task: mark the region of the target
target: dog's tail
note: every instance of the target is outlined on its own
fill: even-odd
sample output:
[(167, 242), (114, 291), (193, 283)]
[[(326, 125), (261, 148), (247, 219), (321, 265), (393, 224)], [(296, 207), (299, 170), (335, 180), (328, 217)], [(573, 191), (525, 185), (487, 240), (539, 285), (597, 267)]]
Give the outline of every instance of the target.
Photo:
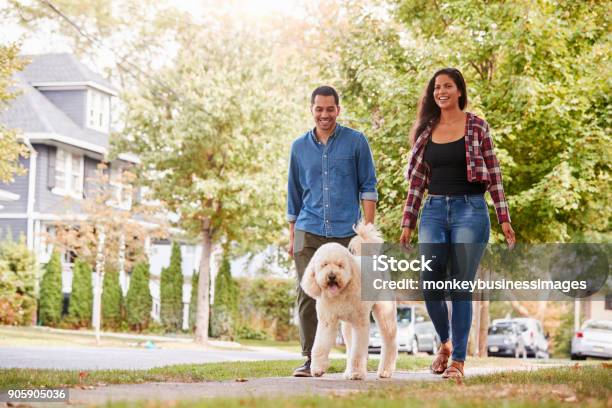
[(357, 225), (353, 227), (353, 229), (357, 235), (351, 239), (348, 248), (353, 254), (357, 256), (361, 256), (361, 244), (374, 243), (383, 243), (384, 241), (381, 234), (378, 230), (374, 224), (366, 224), (362, 219)]

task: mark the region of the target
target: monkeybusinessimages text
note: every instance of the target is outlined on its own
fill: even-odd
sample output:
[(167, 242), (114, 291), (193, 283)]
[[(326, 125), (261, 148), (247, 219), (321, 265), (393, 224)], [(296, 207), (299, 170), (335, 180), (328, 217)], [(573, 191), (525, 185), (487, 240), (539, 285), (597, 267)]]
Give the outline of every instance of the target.
[[(378, 290), (453, 290), (473, 292), (477, 290), (558, 290), (565, 293), (575, 290), (583, 290), (587, 288), (587, 282), (580, 280), (545, 280), (541, 279), (529, 280), (509, 280), (505, 279), (491, 280), (484, 280), (480, 279), (466, 280), (449, 279), (445, 280), (422, 280), (409, 278), (396, 280), (377, 278), (372, 281), (373, 289)], [(386, 255), (373, 255), (372, 260), (373, 272), (419, 272), (432, 271), (431, 264), (434, 259), (428, 259), (423, 255), (418, 259), (399, 259)]]

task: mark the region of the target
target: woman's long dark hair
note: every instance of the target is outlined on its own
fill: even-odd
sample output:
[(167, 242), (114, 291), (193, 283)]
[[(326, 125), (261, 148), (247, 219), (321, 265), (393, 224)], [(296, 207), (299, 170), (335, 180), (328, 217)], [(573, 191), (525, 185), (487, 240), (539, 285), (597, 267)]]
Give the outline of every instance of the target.
[(459, 98), (459, 107), (462, 111), (467, 105), (468, 101), (466, 85), (463, 76), (460, 71), (454, 68), (445, 68), (436, 72), (430, 80), (427, 87), (419, 101), (417, 112), (417, 118), (411, 130), (410, 138), (411, 146), (415, 143), (417, 138), (430, 124), (434, 125), (438, 123), (441, 113), (440, 107), (436, 104), (433, 94), (435, 86), (435, 81), (438, 76), (443, 74), (451, 77), (461, 94)]

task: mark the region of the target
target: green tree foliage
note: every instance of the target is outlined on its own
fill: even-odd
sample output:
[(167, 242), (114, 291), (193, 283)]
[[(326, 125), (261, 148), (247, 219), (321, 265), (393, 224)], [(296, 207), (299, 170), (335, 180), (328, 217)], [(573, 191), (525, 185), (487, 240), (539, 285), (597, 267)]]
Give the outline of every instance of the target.
[(161, 321), (167, 330), (172, 331), (178, 331), (182, 328), (183, 306), (183, 280), (181, 254), (180, 246), (176, 241), (172, 245), (170, 264), (167, 268), (163, 268), (161, 272), (160, 293), (160, 311)]
[(136, 264), (131, 274), (130, 283), (126, 298), (126, 308), (127, 322), (130, 328), (141, 331), (147, 327), (151, 318), (152, 302), (152, 297), (150, 293), (149, 284), (150, 275), (149, 270), (149, 264), (142, 262)]
[(102, 300), (102, 322), (105, 328), (116, 329), (120, 327), (123, 319), (123, 297), (119, 279), (119, 274), (117, 270), (107, 268), (104, 274)]
[(93, 295), (92, 272), (91, 265), (80, 259), (76, 259), (73, 266), (72, 290), (70, 298), (67, 321), (78, 327), (89, 327), (91, 324), (93, 305)]
[[(347, 116), (370, 137), (378, 167), (380, 200), (380, 222), (388, 239), (396, 240), (407, 186), (403, 176), (409, 153), (408, 134), (415, 115), (416, 101), (433, 73), (439, 68), (453, 66), (461, 69), (466, 78), (471, 103), (468, 109), (484, 117), (490, 124), (504, 175), (504, 182), (518, 239), (527, 242), (605, 241), (610, 233), (611, 198), (609, 157), (611, 152), (609, 120), (610, 81), (601, 79), (610, 77), (609, 51), (610, 43), (606, 20), (610, 6), (604, 2), (541, 2), (521, 1), (509, 2), (396, 0), (383, 3), (386, 13), (379, 13), (377, 7), (352, 5), (347, 12), (348, 28), (342, 31), (327, 29), (334, 38), (333, 44), (343, 43), (335, 73), (341, 80)], [(500, 228), (493, 228), (492, 240), (501, 240)]]
[(63, 301), (61, 268), (60, 254), (55, 250), (45, 268), (45, 272), (43, 276), (40, 289), (39, 310), (39, 319), (42, 325), (49, 326), (55, 326), (59, 324), (61, 319)]
[(36, 312), (36, 295), (35, 290), (38, 266), (35, 256), (26, 246), (25, 240), (22, 236), (19, 241), (8, 240), (0, 243), (0, 324), (15, 325), (30, 325)]
[(286, 99), (280, 91), (277, 77), (282, 69), (272, 58), (270, 40), (253, 27), (240, 26), (234, 22), (226, 21), (213, 30), (187, 25), (177, 40), (181, 46), (174, 65), (161, 71), (137, 94), (130, 96), (131, 106), (128, 111), (125, 144), (141, 158), (144, 168), (152, 171), (151, 186), (157, 197), (181, 216), (181, 227), (202, 237), (203, 254), (200, 273), (200, 298), (197, 339), (204, 342), (208, 325), (208, 268), (212, 244), (223, 239), (254, 247), (274, 242), (282, 225), (285, 182), (279, 169), (285, 167), (286, 158), (283, 151), (287, 145), (287, 130), (294, 123), (283, 115), (283, 103), (270, 103)]
[[(20, 157), (27, 157), (29, 153), (27, 147), (19, 142), (17, 136), (17, 132), (0, 124), (0, 150), (2, 154), (0, 157), (0, 182), (8, 183), (14, 181), (14, 176), (26, 174), (26, 170), (19, 163)], [(19, 57), (19, 48), (16, 44), (0, 45), (0, 113), (17, 94), (9, 90), (13, 82), (13, 75), (16, 71), (20, 71), (25, 67), (26, 61)]]
[(238, 309), (238, 288), (236, 283), (231, 274), (231, 267), (228, 257), (224, 255), (220, 268), (215, 280), (214, 302), (212, 311), (211, 332), (214, 337), (233, 337), (235, 333)]

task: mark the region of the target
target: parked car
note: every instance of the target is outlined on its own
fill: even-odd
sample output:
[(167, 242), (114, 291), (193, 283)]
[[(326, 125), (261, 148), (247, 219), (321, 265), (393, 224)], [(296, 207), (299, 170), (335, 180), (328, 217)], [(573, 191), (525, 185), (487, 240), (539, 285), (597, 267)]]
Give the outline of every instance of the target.
[(494, 356), (526, 357), (527, 353), (523, 337), (521, 333), (522, 329), (519, 324), (513, 321), (504, 321), (495, 323), (489, 327), (487, 339), (487, 356)]
[(612, 358), (612, 320), (596, 320), (592, 319), (585, 322), (580, 330), (575, 333), (572, 339), (571, 348), (571, 358), (574, 360), (584, 360), (587, 356), (605, 358), (609, 359)]
[[(398, 351), (415, 354), (419, 352), (427, 352), (431, 354), (436, 350), (439, 344), (439, 340), (432, 323), (429, 319), (426, 311), (422, 306), (416, 305), (400, 305), (397, 309), (397, 317), (398, 329), (397, 333)], [(372, 316), (370, 318), (371, 323), (370, 328), (369, 353), (380, 353), (382, 341), (378, 328)]]
[(504, 322), (514, 322), (518, 324), (526, 351), (528, 357), (545, 358), (549, 358), (549, 343), (548, 345), (549, 334), (544, 332), (541, 322), (533, 318), (513, 318), (511, 319), (495, 319), (492, 323), (493, 325)]

